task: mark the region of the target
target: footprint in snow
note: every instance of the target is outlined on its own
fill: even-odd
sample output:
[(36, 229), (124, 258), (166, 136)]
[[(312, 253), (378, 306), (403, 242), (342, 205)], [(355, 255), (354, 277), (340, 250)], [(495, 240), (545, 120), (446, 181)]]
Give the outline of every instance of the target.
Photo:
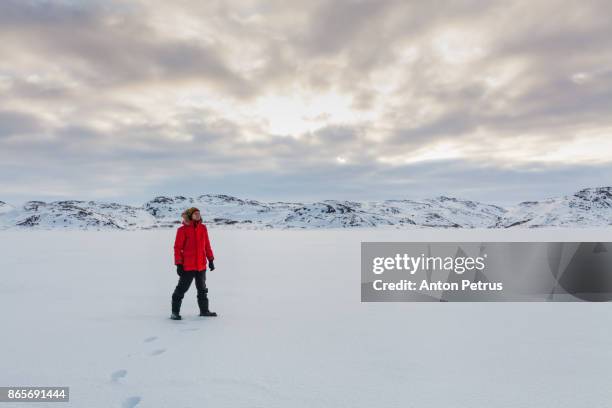
[(116, 371), (111, 374), (111, 382), (115, 383), (119, 382), (120, 379), (125, 377), (127, 374), (127, 370), (123, 369), (121, 369)]
[(141, 400), (142, 399), (138, 396), (134, 396), (132, 397), (126, 398), (123, 402), (121, 406), (123, 408), (133, 408), (137, 406), (135, 405), (138, 405)]
[(158, 337), (156, 336), (150, 336), (152, 337), (148, 337), (144, 339), (144, 342), (149, 343), (154, 341), (158, 339)]
[(165, 352), (167, 350), (165, 349), (158, 349), (153, 351), (149, 354), (152, 356), (156, 356), (161, 354)]

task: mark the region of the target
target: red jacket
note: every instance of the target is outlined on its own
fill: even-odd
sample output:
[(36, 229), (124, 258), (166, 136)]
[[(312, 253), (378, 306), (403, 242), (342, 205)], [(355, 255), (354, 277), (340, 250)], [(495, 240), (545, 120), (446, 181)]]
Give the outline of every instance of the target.
[(193, 221), (188, 225), (184, 224), (177, 230), (174, 248), (174, 252), (175, 264), (182, 264), (185, 271), (201, 271), (206, 269), (207, 264), (207, 260), (213, 260), (214, 258), (206, 226), (200, 221)]

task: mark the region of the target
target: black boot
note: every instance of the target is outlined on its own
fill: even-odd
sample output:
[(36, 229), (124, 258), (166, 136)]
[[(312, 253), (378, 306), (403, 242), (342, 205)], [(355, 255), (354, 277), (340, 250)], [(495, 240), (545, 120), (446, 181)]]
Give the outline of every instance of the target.
[(180, 310), (182, 301), (183, 300), (174, 296), (172, 298), (172, 310), (171, 319), (174, 320), (181, 320), (182, 318), (180, 315)]
[(204, 290), (204, 291), (198, 294), (198, 303), (200, 310), (200, 316), (205, 316), (212, 317), (217, 316), (217, 313), (209, 311), (209, 301), (207, 295), (207, 289)]

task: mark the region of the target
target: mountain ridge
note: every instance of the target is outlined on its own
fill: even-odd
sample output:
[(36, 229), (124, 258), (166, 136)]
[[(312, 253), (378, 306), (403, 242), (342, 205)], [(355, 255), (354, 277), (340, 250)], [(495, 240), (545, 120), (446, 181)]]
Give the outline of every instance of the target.
[(375, 201), (326, 200), (311, 202), (267, 202), (221, 194), (204, 194), (193, 197), (181, 196), (157, 196), (140, 206), (92, 200), (28, 201), (19, 208), (0, 200), (0, 229), (106, 229), (129, 230), (171, 228), (180, 224), (180, 213), (186, 208), (193, 206), (200, 207), (205, 222), (209, 225), (256, 229), (269, 228), (344, 228), (367, 227), (414, 228), (505, 228), (578, 227), (606, 227), (612, 225), (612, 187), (594, 187), (580, 190), (572, 194), (535, 201), (526, 201), (507, 207), (442, 195), (421, 200), (403, 199)]

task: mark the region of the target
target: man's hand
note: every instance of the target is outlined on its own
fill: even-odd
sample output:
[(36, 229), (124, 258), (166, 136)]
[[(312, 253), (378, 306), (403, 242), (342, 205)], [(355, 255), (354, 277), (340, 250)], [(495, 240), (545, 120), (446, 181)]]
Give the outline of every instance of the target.
[(178, 276), (180, 277), (184, 271), (183, 265), (181, 264), (176, 264), (176, 271)]
[(214, 264), (214, 260), (210, 260), (209, 263), (209, 267), (210, 271), (213, 271), (215, 268)]

